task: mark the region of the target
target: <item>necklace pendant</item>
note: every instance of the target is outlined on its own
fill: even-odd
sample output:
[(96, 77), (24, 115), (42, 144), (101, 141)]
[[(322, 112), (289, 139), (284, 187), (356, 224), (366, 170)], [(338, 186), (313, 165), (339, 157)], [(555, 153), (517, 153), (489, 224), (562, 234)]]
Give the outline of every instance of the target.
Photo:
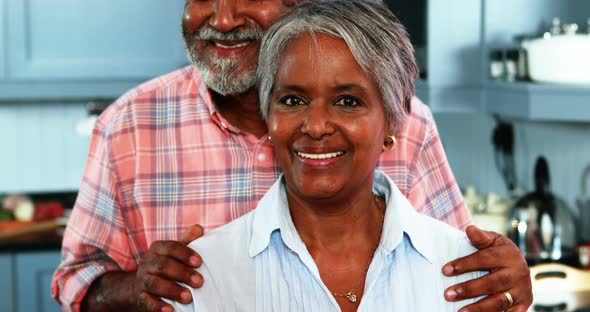
[(346, 293), (345, 296), (351, 303), (355, 303), (357, 301), (357, 297), (355, 293), (354, 295), (354, 291), (350, 291)]

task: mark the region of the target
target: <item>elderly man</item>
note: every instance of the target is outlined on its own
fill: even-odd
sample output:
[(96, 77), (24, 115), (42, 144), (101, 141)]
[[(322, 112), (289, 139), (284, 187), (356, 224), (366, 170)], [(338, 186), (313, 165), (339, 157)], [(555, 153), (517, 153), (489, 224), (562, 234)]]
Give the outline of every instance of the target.
[[(204, 230), (216, 228), (252, 210), (277, 177), (278, 171), (267, 136), (267, 127), (259, 112), (259, 104), (254, 84), (258, 53), (263, 32), (294, 4), (294, 0), (249, 1), (245, 0), (187, 0), (183, 20), (183, 33), (193, 65), (148, 82), (127, 93), (107, 109), (97, 122), (91, 142), (85, 173), (73, 214), (63, 240), (63, 260), (53, 278), (52, 293), (65, 310), (120, 310), (132, 308), (166, 311), (172, 308), (159, 297), (186, 303), (191, 301), (190, 291), (178, 285), (176, 281), (195, 287), (207, 282), (193, 268), (201, 264), (199, 255), (187, 248), (185, 244), (201, 236)], [(408, 105), (409, 117), (397, 136), (399, 141), (395, 152), (381, 158), (379, 168), (388, 174), (417, 210), (463, 230), (471, 221), (449, 167), (430, 110), (416, 98)], [(472, 243), (481, 250), (465, 258), (453, 261), (440, 269), (447, 275), (456, 275), (471, 271), (490, 270), (490, 274), (478, 279), (452, 286), (443, 294), (450, 301), (489, 295), (486, 299), (465, 308), (474, 311), (525, 311), (532, 298), (528, 268), (517, 248), (506, 237), (469, 227), (467, 233)]]

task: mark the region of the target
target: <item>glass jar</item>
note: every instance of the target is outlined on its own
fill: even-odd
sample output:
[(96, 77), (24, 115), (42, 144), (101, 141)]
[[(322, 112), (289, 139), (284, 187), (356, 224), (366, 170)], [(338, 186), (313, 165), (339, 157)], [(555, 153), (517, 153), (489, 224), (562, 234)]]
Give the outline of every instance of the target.
[(503, 51), (501, 50), (492, 50), (490, 54), (490, 63), (489, 74), (491, 79), (494, 80), (500, 80), (504, 78), (505, 73), (503, 55)]
[(506, 52), (506, 56), (504, 64), (505, 76), (505, 80), (509, 82), (513, 82), (516, 80), (518, 71), (519, 50), (517, 49), (511, 49)]

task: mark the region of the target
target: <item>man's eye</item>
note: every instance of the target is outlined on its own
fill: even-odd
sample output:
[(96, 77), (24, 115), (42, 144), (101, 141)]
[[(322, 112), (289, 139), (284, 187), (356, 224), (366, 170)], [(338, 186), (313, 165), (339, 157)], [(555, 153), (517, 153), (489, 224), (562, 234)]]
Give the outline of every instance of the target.
[(358, 100), (354, 97), (350, 96), (346, 96), (341, 98), (336, 102), (336, 105), (341, 105), (347, 107), (352, 107), (359, 106), (360, 104)]
[(303, 100), (301, 98), (294, 96), (285, 96), (280, 100), (280, 104), (281, 103), (288, 106), (296, 106), (304, 104)]

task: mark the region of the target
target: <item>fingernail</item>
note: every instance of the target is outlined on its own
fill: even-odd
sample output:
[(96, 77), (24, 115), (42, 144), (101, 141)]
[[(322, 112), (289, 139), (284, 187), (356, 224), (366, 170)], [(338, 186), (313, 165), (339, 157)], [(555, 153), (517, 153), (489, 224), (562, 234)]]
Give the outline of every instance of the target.
[(161, 312), (173, 312), (172, 308), (171, 308), (167, 306), (162, 308), (161, 307)]
[(201, 281), (199, 276), (195, 275), (191, 277), (191, 280), (194, 286), (198, 285), (199, 283), (200, 285), (200, 281)]
[(456, 298), (457, 294), (458, 293), (454, 292), (456, 291), (451, 289), (446, 292), (447, 299), (452, 300), (454, 300)]
[(181, 293), (181, 297), (183, 301), (184, 302), (188, 302), (190, 301), (191, 297), (190, 293), (186, 291), (184, 291)]
[(454, 272), (454, 268), (450, 265), (447, 265), (443, 267), (443, 273), (447, 275), (449, 275), (453, 273)]
[(189, 261), (191, 265), (196, 267), (198, 264), (198, 258), (194, 256), (190, 257)]

